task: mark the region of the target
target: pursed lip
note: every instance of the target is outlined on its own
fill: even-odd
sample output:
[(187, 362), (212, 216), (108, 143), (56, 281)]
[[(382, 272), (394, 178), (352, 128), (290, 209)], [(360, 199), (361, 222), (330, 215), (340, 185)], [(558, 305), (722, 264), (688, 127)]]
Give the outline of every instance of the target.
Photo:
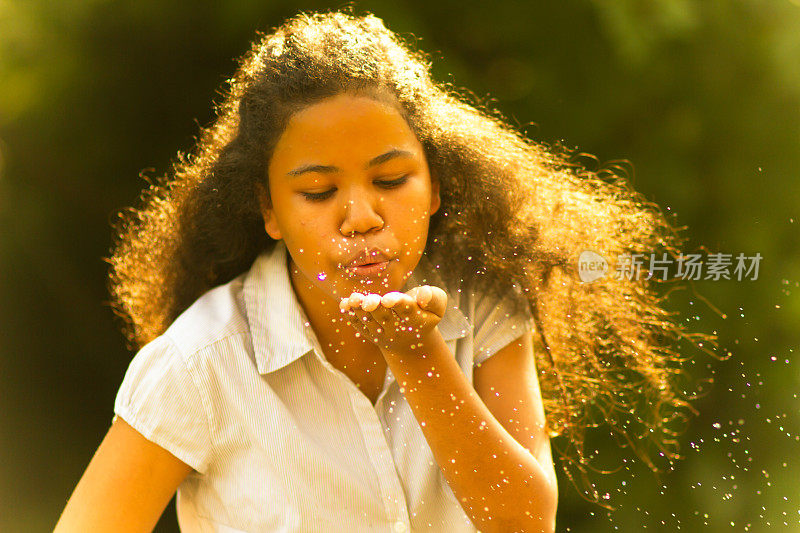
[(352, 268), (373, 264), (382, 263), (391, 260), (388, 256), (378, 248), (373, 248), (366, 250), (362, 250), (359, 252), (346, 263), (344, 265), (345, 268)]

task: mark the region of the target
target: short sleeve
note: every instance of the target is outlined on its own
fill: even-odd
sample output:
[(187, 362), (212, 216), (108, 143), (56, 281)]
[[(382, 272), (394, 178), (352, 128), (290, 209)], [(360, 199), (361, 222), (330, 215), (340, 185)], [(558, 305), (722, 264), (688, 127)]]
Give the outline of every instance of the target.
[(165, 449), (198, 472), (205, 473), (211, 451), (211, 443), (208, 419), (199, 391), (184, 360), (170, 339), (161, 335), (146, 345), (134, 356), (116, 396), (114, 407), (115, 419), (119, 416), (149, 440)]
[(514, 314), (514, 300), (525, 300), (521, 293), (514, 291), (510, 291), (505, 297), (500, 299), (489, 297), (475, 296), (474, 325), (474, 334), (473, 341), (474, 351), (473, 366), (480, 365), (490, 357), (519, 337), (526, 331), (534, 329), (534, 322), (528, 306), (523, 302), (518, 313)]

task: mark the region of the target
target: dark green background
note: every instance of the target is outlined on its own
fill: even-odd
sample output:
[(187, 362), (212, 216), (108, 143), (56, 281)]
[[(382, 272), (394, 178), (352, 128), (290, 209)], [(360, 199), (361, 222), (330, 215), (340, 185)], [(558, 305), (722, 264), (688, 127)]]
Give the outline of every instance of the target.
[[(696, 404), (700, 412), (680, 439), (686, 459), (658, 480), (598, 433), (592, 441), (603, 453), (602, 465), (627, 464), (615, 475), (599, 476), (598, 489), (620, 508), (611, 514), (588, 503), (561, 477), (559, 531), (800, 531), (799, 494), (798, 338), (800, 261), (800, 0), (631, 0), (467, 3), (436, 0), (407, 2), (371, 1), (354, 4), (383, 18), (391, 29), (420, 37), (419, 46), (433, 55), (435, 77), (468, 88), (538, 140), (559, 141), (596, 156), (598, 165), (626, 158), (635, 187), (688, 227), (688, 249), (763, 256), (757, 281), (701, 281), (672, 300), (691, 328), (719, 334), (721, 350), (733, 353), (724, 363), (699, 353), (692, 368), (697, 376), (713, 376), (715, 383)], [(135, 203), (147, 176), (166, 173), (178, 150), (189, 150), (199, 127), (212, 119), (211, 102), (258, 30), (268, 30), (298, 11), (342, 6), (324, 2), (242, 1), (213, 2), (4, 0), (0, 8), (0, 531), (43, 531), (51, 529), (109, 425), (115, 394), (131, 356), (108, 306), (105, 284), (114, 213)], [(177, 527), (172, 503), (157, 530), (172, 531)]]

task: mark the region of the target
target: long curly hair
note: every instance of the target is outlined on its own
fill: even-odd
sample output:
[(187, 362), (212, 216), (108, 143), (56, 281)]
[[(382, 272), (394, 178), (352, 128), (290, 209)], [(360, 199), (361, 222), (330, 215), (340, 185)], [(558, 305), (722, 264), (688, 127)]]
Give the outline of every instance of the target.
[(486, 109), (457, 89), (431, 80), (428, 57), (387, 29), (379, 17), (341, 12), (298, 14), (269, 34), (260, 34), (226, 88), (215, 122), (202, 131), (193, 153), (179, 155), (171, 175), (158, 180), (142, 193), (141, 208), (123, 210), (116, 221), (109, 280), (113, 310), (122, 320), (130, 348), (141, 347), (159, 335), (204, 292), (247, 271), (256, 257), (275, 243), (265, 232), (256, 194), (257, 183), (266, 185), (268, 160), (291, 115), (304, 107), (341, 92), (358, 93), (394, 103), (423, 145), (432, 177), (440, 182), (441, 208), (431, 219), (426, 253), (435, 258), (445, 283), (463, 284), (499, 298), (513, 289), (522, 290), (536, 324), (535, 353), (550, 435), (564, 437), (558, 450), (565, 473), (576, 486), (575, 471), (580, 472), (589, 499), (599, 501), (586, 475), (591, 461), (583, 448), (587, 429), (605, 423), (654, 470), (653, 454), (677, 459), (676, 424), (693, 411), (679, 383), (683, 359), (672, 349), (682, 338), (700, 346), (713, 337), (687, 333), (672, 313), (666, 311), (651, 279), (621, 277), (581, 284), (576, 262), (582, 250), (598, 250), (608, 257), (662, 250), (676, 256), (683, 241), (658, 208), (631, 189), (622, 174), (611, 169), (591, 171), (577, 164), (569, 150), (533, 142), (512, 127), (499, 113)]

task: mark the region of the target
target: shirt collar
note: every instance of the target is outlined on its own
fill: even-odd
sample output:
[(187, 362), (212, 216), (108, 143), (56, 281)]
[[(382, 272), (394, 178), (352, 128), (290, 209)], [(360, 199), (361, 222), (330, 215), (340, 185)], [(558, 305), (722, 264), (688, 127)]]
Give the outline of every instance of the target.
[[(257, 257), (244, 282), (244, 295), (246, 311), (251, 333), (257, 368), (260, 374), (265, 374), (281, 368), (313, 350), (313, 344), (308, 333), (309, 322), (297, 299), (291, 284), (287, 263), (287, 252), (284, 241), (276, 241), (273, 249), (264, 251)], [(454, 297), (449, 291), (427, 257), (423, 256), (403, 288), (404, 292), (415, 286), (428, 284), (439, 286), (448, 292), (447, 311), (437, 327), (446, 342), (464, 337), (473, 327), (459, 308), (460, 292), (456, 292)]]

